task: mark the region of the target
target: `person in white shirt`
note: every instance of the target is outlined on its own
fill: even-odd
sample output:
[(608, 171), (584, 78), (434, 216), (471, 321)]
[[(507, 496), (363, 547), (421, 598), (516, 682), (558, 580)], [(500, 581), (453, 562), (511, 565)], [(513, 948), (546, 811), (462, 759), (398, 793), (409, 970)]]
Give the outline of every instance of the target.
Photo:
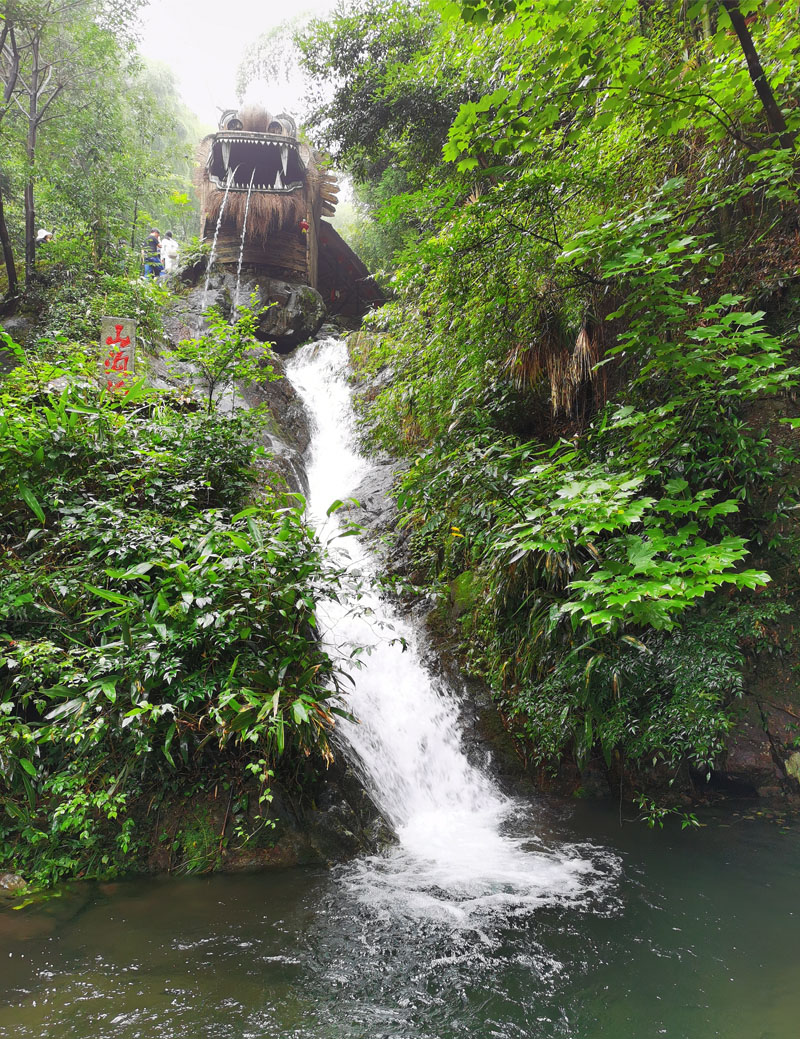
[(175, 240), (171, 231), (167, 231), (160, 245), (160, 256), (164, 274), (169, 274), (175, 271), (178, 265), (179, 245)]

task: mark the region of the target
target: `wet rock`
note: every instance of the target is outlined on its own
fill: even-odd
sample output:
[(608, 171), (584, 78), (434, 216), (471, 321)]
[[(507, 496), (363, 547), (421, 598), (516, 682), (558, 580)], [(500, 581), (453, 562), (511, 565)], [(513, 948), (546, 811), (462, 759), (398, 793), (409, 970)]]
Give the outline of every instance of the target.
[[(260, 419), (252, 424), (254, 440), (267, 449), (267, 456), (258, 458), (255, 463), (263, 482), (277, 487), (285, 486), (289, 491), (306, 494), (308, 486), (303, 457), (310, 441), (309, 419), (301, 399), (286, 376), (284, 360), (267, 346), (258, 349), (265, 378), (224, 388), (215, 401), (216, 409), (224, 414), (240, 413), (243, 408), (260, 410)], [(177, 402), (188, 408), (205, 406), (208, 398), (207, 386), (200, 372), (189, 363), (169, 360), (158, 354), (147, 358), (147, 381), (153, 387), (172, 393)], [(195, 334), (197, 330), (190, 330), (189, 323), (193, 320), (191, 306), (187, 311), (187, 300), (178, 298), (171, 303), (164, 320), (169, 340), (174, 344)]]
[(588, 799), (600, 799), (607, 798), (611, 792), (608, 769), (598, 760), (592, 759), (580, 773), (580, 785), (575, 794)]
[(22, 876), (9, 872), (0, 873), (0, 895), (15, 895), (21, 893), (27, 888), (27, 884)]
[(529, 786), (528, 778), (514, 738), (504, 724), (501, 715), (486, 686), (478, 680), (462, 676), (457, 670), (457, 663), (453, 660), (447, 663), (451, 682), (459, 681), (464, 694), (459, 700), (459, 719), (461, 728), (463, 750), (472, 765), (491, 775), (505, 789), (520, 793), (520, 786)]
[(268, 410), (274, 423), (273, 432), (289, 446), (302, 455), (308, 448), (311, 437), (309, 417), (302, 401), (286, 374), (285, 362), (277, 354), (270, 350), (264, 350), (263, 355), (263, 365), (269, 367), (278, 379), (267, 377), (262, 381), (240, 386), (239, 390), (247, 406), (251, 408), (264, 407)]
[(780, 785), (782, 775), (774, 760), (771, 741), (763, 726), (756, 704), (748, 704), (746, 714), (733, 731), (729, 738), (727, 755), (724, 763), (718, 771), (728, 782), (757, 791)]
[[(205, 309), (202, 302), (202, 289), (195, 289), (185, 296), (175, 296), (167, 303), (162, 312), (162, 322), (167, 343), (174, 347), (184, 340), (195, 338), (207, 327), (202, 317), (202, 310)], [(211, 299), (206, 305), (211, 305)]]
[(169, 364), (163, 355), (146, 355), (139, 363), (145, 374), (146, 381), (149, 386), (164, 391), (177, 391), (183, 394), (188, 398), (194, 397), (192, 386), (200, 380), (199, 373), (188, 363), (170, 360)]
[(732, 777), (757, 777), (771, 778), (774, 774), (774, 764), (772, 760), (770, 744), (762, 730), (760, 732), (754, 727), (749, 727), (741, 730), (736, 743), (729, 749), (724, 769), (725, 773)]
[(271, 304), (266, 312), (259, 320), (259, 330), (264, 339), (273, 342), (279, 351), (286, 351), (312, 338), (322, 323), (325, 313), (325, 304), (317, 291), (306, 285), (254, 277), (252, 281), (253, 291), (258, 297), (260, 306)]
[(269, 848), (259, 848), (236, 850), (224, 853), (220, 865), (221, 871), (228, 873), (254, 872), (271, 868), (285, 868), (294, 866), (315, 864), (316, 859), (308, 854), (308, 847), (304, 842), (285, 838), (279, 845)]
[(362, 528), (365, 534), (380, 557), (385, 558), (386, 553), (381, 542), (382, 538), (394, 529), (398, 516), (397, 506), (391, 494), (392, 489), (399, 474), (403, 468), (402, 463), (389, 459), (383, 459), (375, 462), (358, 486), (353, 490), (352, 498), (356, 501), (347, 508), (348, 519)]
[[(277, 780), (271, 784), (272, 799), (268, 805), (259, 805), (256, 791), (251, 791), (248, 819), (237, 818), (236, 824), (251, 832), (251, 837), (244, 845), (232, 835), (233, 827), (229, 801), (218, 790), (190, 799), (174, 796), (164, 801), (152, 826), (146, 865), (150, 872), (242, 872), (299, 865), (325, 865), (345, 860), (365, 851), (374, 851), (391, 837), (362, 785), (342, 760), (338, 759), (330, 769), (315, 777), (307, 776), (308, 787), (293, 783), (287, 787)], [(267, 822), (259, 815), (265, 811)]]
[(207, 290), (204, 278), (184, 296), (176, 297), (163, 324), (173, 342), (196, 336), (207, 328), (202, 313), (210, 306), (218, 308), (225, 317), (231, 317), (236, 304), (252, 306), (256, 309), (269, 308), (258, 320), (259, 338), (274, 345), (281, 352), (285, 352), (313, 337), (323, 322), (326, 309), (321, 295), (308, 285), (272, 278), (252, 268), (244, 266), (237, 296), (237, 279), (235, 271), (215, 266), (210, 275)]
[(302, 401), (285, 374), (285, 366), (281, 358), (271, 350), (264, 349), (263, 364), (271, 370), (264, 379), (247, 384), (236, 384), (243, 405), (251, 409), (260, 408), (261, 420), (266, 419), (266, 427), (259, 423), (254, 426), (254, 434), (259, 443), (267, 449), (267, 456), (255, 459), (255, 464), (265, 481), (273, 486), (284, 484), (289, 491), (308, 495), (308, 482), (303, 455), (309, 445), (311, 433), (308, 416)]

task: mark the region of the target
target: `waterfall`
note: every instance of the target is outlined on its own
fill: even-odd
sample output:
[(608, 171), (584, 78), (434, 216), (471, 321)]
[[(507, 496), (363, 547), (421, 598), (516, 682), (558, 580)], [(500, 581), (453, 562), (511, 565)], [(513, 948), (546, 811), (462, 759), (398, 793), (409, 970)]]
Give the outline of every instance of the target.
[(209, 288), (213, 262), (215, 258), (218, 238), (228, 198), (230, 187), (237, 168), (229, 171), (226, 182), (224, 195), (220, 210), (216, 224), (212, 245), (207, 264), (203, 295), (198, 320), (197, 335), (199, 336)]
[[(354, 688), (346, 697), (356, 723), (341, 722), (337, 735), (379, 809), (397, 836), (398, 844), (384, 854), (359, 861), (349, 871), (350, 882), (365, 896), (426, 915), (467, 916), (486, 907), (537, 905), (544, 901), (580, 899), (605, 887), (608, 863), (600, 869), (585, 847), (548, 848), (517, 801), (504, 795), (489, 777), (469, 762), (463, 751), (457, 696), (427, 671), (421, 659), (418, 637), (412, 626), (374, 592), (361, 599), (357, 616), (346, 604), (326, 603), (319, 611), (326, 642), (334, 653), (357, 644), (372, 647), (361, 670), (353, 671)], [(289, 363), (289, 375), (313, 417), (315, 428), (309, 460), (309, 517), (324, 538), (333, 538), (339, 529), (336, 517), (325, 516), (331, 502), (351, 495), (370, 466), (354, 446), (352, 409), (346, 374), (346, 344), (330, 338), (299, 349)], [(378, 563), (362, 545), (349, 565), (368, 580)]]
[(254, 177), (255, 173), (255, 168), (251, 176), (250, 183), (248, 188), (242, 230), (238, 260), (236, 286), (235, 291), (231, 324), (235, 324), (238, 316), (240, 284), (248, 216)]

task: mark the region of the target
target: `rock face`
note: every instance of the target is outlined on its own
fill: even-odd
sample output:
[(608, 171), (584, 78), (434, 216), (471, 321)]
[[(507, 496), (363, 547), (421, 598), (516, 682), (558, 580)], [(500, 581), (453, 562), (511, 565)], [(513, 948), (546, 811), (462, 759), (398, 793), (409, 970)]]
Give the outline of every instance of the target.
[(275, 279), (252, 267), (243, 266), (237, 298), (235, 269), (215, 265), (211, 271), (206, 292), (205, 273), (196, 272), (197, 283), (185, 297), (179, 297), (171, 309), (171, 316), (165, 323), (170, 338), (176, 341), (193, 336), (205, 328), (201, 313), (209, 306), (215, 306), (226, 316), (231, 316), (238, 297), (238, 306), (251, 305), (258, 310), (269, 307), (259, 320), (259, 334), (263, 341), (272, 343), (279, 352), (286, 352), (313, 337), (322, 324), (327, 310), (320, 294), (308, 285)]
[(719, 770), (719, 778), (746, 792), (756, 792), (765, 795), (780, 793), (782, 775), (773, 758), (772, 747), (768, 734), (761, 723), (754, 703), (747, 704), (748, 710), (731, 735), (726, 760)]
[(249, 299), (252, 293), (258, 297), (259, 307), (271, 304), (270, 309), (259, 319), (259, 327), (264, 339), (274, 342), (278, 352), (284, 352), (310, 339), (322, 324), (325, 314), (325, 305), (319, 293), (310, 286), (275, 280), (252, 275), (250, 279), (243, 281), (240, 298)]
[[(373, 852), (389, 839), (390, 835), (363, 787), (340, 757), (322, 777), (308, 776), (301, 792), (287, 790), (275, 781), (272, 785), (270, 802), (261, 818), (255, 790), (250, 798), (251, 807), (246, 818), (231, 815), (229, 799), (218, 791), (189, 800), (173, 796), (163, 803), (153, 826), (146, 866), (151, 872), (246, 872), (272, 867), (289, 867), (299, 865), (329, 865), (367, 851)], [(252, 835), (244, 842), (235, 832), (241, 825)]]
[(308, 483), (303, 456), (310, 442), (309, 420), (304, 405), (286, 375), (283, 361), (271, 351), (265, 351), (264, 362), (281, 377), (237, 386), (242, 401), (249, 409), (262, 408), (269, 416), (269, 426), (259, 430), (256, 435), (259, 441), (268, 451), (267, 459), (256, 462), (269, 481), (271, 476), (277, 476), (284, 481), (289, 490), (307, 495)]
[(363, 533), (378, 556), (385, 561), (386, 555), (386, 546), (385, 535), (394, 529), (398, 516), (398, 511), (391, 493), (396, 478), (402, 467), (397, 461), (389, 459), (384, 459), (376, 462), (352, 493), (353, 502), (349, 506), (347, 510), (348, 519), (362, 528)]
[[(310, 441), (309, 420), (303, 404), (287, 376), (282, 358), (265, 345), (260, 351), (265, 379), (228, 388), (217, 400), (217, 409), (225, 413), (260, 408), (261, 421), (253, 424), (253, 438), (267, 450), (267, 455), (255, 462), (264, 481), (276, 485), (284, 484), (288, 490), (305, 494), (308, 488), (303, 457)], [(207, 399), (206, 387), (199, 373), (188, 364), (176, 363), (167, 364), (163, 356), (147, 357), (148, 381), (155, 387), (174, 391), (196, 406)], [(203, 289), (196, 289), (187, 297), (175, 297), (165, 309), (163, 320), (166, 336), (172, 345), (196, 335), (200, 312), (203, 308), (195, 296)]]

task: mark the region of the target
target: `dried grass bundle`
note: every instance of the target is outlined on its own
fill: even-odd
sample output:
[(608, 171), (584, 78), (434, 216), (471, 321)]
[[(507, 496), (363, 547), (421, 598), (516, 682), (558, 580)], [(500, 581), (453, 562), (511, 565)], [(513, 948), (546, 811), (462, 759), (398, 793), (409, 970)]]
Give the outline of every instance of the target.
[(606, 388), (605, 369), (597, 367), (602, 359), (602, 342), (598, 331), (588, 323), (582, 327), (572, 348), (568, 344), (557, 320), (544, 318), (535, 341), (528, 344), (516, 344), (507, 355), (505, 367), (516, 385), (534, 387), (543, 377), (549, 381), (551, 406), (554, 417), (561, 414), (573, 419), (579, 411), (584, 389), (590, 388), (594, 399), (605, 400)]
[[(312, 163), (306, 170), (304, 187), (298, 187), (292, 193), (252, 190), (247, 219), (247, 236), (250, 241), (263, 241), (271, 234), (283, 229), (296, 228), (302, 219), (308, 219), (306, 196), (314, 197), (319, 190), (323, 178), (331, 179), (329, 175), (318, 170)], [(207, 162), (216, 135), (208, 135), (201, 143), (197, 152), (197, 165), (195, 173), (195, 185), (207, 227), (216, 225), (225, 197), (225, 191), (217, 187), (210, 179)], [(225, 223), (231, 222), (239, 232), (243, 226), (247, 206), (247, 192), (239, 189), (229, 191), (225, 211)], [(255, 128), (263, 126), (265, 130), (271, 117), (265, 109), (246, 109), (240, 115), (246, 129), (255, 132), (265, 132)]]
[[(252, 191), (247, 219), (247, 236), (250, 241), (264, 240), (272, 233), (288, 227), (296, 228), (301, 220), (306, 217), (306, 202), (301, 188), (290, 194), (276, 194), (259, 191)], [(229, 193), (224, 215), (225, 223), (231, 223), (239, 232), (243, 227), (245, 210), (247, 206), (247, 192), (237, 191)], [(207, 221), (213, 226), (217, 221), (224, 199), (224, 191), (213, 189), (207, 193), (205, 209)]]
[(595, 367), (601, 358), (598, 339), (590, 335), (586, 326), (584, 325), (578, 335), (575, 345), (572, 358), (576, 379), (582, 381), (593, 379), (595, 374)]

